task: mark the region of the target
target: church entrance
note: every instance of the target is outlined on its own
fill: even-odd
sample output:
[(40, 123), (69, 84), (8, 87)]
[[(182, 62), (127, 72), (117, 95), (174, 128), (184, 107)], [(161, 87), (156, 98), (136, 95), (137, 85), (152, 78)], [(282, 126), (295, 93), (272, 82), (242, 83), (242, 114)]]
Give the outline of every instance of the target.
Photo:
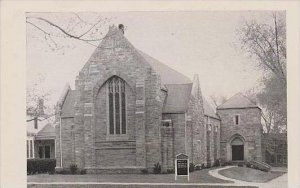
[(235, 138), (231, 143), (232, 155), (232, 159), (233, 161), (244, 160), (244, 142), (239, 138)]

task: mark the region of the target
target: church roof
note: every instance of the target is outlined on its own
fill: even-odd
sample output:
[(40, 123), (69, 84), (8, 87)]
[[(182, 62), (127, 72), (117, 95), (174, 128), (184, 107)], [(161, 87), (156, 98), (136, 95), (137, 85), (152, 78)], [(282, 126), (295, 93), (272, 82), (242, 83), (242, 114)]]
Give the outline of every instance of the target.
[(167, 90), (168, 90), (166, 99), (165, 104), (163, 108), (163, 113), (183, 113), (187, 110), (191, 93), (192, 85), (193, 84), (167, 84), (166, 86)]
[(67, 94), (64, 102), (63, 103), (62, 108), (62, 112), (61, 117), (63, 118), (70, 117), (74, 117), (75, 112), (74, 111), (74, 106), (77, 95), (78, 97), (79, 91), (73, 90), (69, 90)]
[(237, 94), (233, 96), (224, 103), (217, 107), (217, 109), (225, 109), (242, 108), (259, 108), (258, 106), (245, 96), (240, 93)]
[(203, 101), (204, 115), (217, 119), (220, 119), (216, 114), (212, 107), (211, 106), (205, 98), (206, 97), (203, 97)]
[[(166, 87), (168, 91), (165, 104), (163, 109), (163, 113), (183, 113), (187, 111), (191, 94), (192, 86), (192, 84), (167, 84)], [(203, 101), (204, 115), (217, 119), (220, 119), (216, 114), (211, 106), (203, 96)]]
[(156, 59), (139, 50), (138, 51), (142, 56), (150, 65), (159, 76), (160, 74), (162, 86), (163, 85), (168, 84), (183, 84), (192, 83), (192, 82), (189, 78), (175, 70), (171, 68), (163, 63), (162, 63)]

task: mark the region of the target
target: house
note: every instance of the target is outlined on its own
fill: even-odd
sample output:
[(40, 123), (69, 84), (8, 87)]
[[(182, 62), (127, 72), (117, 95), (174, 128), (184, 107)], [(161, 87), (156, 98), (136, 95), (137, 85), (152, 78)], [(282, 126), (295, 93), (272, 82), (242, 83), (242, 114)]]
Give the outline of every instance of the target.
[[(50, 158), (54, 159), (55, 157), (55, 129), (51, 119), (44, 114), (43, 110), (41, 110), (39, 114), (39, 116), (37, 116), (33, 113), (27, 112), (27, 137), (26, 141), (27, 155), (26, 153), (27, 159), (46, 158)], [(42, 102), (38, 105), (41, 105), (40, 109), (43, 109), (43, 102)]]

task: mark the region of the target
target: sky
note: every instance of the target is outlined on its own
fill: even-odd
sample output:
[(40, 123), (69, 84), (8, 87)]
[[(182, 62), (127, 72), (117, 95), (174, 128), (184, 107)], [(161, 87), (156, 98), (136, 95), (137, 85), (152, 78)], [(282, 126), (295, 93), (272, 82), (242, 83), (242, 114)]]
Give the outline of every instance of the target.
[[(204, 96), (209, 100), (212, 95), (221, 97), (222, 96), (228, 98), (239, 92), (244, 92), (250, 89), (259, 87), (261, 82), (262, 74), (254, 59), (249, 58), (247, 54), (241, 50), (240, 44), (238, 39), (237, 30), (245, 21), (249, 21), (253, 19), (267, 23), (270, 21), (272, 13), (267, 11), (198, 11), (190, 12), (118, 12), (96, 13), (78, 13), (83, 20), (94, 23), (98, 16), (111, 19), (110, 23), (105, 25), (98, 31), (104, 34), (108, 31), (108, 26), (113, 24), (117, 25), (121, 23), (126, 26), (125, 36), (137, 49), (141, 50), (172, 68), (192, 79), (195, 73), (199, 75), (201, 87)], [(39, 89), (50, 92), (49, 100), (47, 101), (48, 105), (54, 105), (58, 100), (66, 83), (70, 83), (72, 90), (74, 87), (75, 79), (81, 69), (88, 60), (96, 47), (81, 41), (65, 38), (58, 36), (53, 38), (58, 47), (46, 41), (44, 33), (31, 25), (27, 24), (27, 80), (26, 82), (28, 87), (35, 83), (42, 77), (43, 81), (38, 85)], [(31, 13), (26, 16), (37, 16), (49, 19), (64, 28), (70, 28), (71, 22), (77, 19), (72, 13)], [(50, 32), (59, 33), (45, 23), (39, 22), (35, 22), (40, 27)], [(87, 28), (80, 28), (70, 32), (79, 33)], [(65, 46), (61, 49), (57, 50), (61, 45)]]

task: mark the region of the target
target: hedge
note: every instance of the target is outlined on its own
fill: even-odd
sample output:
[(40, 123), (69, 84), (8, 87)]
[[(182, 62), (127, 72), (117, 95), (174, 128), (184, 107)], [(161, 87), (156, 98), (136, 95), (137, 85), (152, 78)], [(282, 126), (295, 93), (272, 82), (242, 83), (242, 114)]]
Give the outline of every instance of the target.
[(27, 159), (27, 172), (28, 174), (43, 173), (54, 173), (56, 164), (56, 159)]

